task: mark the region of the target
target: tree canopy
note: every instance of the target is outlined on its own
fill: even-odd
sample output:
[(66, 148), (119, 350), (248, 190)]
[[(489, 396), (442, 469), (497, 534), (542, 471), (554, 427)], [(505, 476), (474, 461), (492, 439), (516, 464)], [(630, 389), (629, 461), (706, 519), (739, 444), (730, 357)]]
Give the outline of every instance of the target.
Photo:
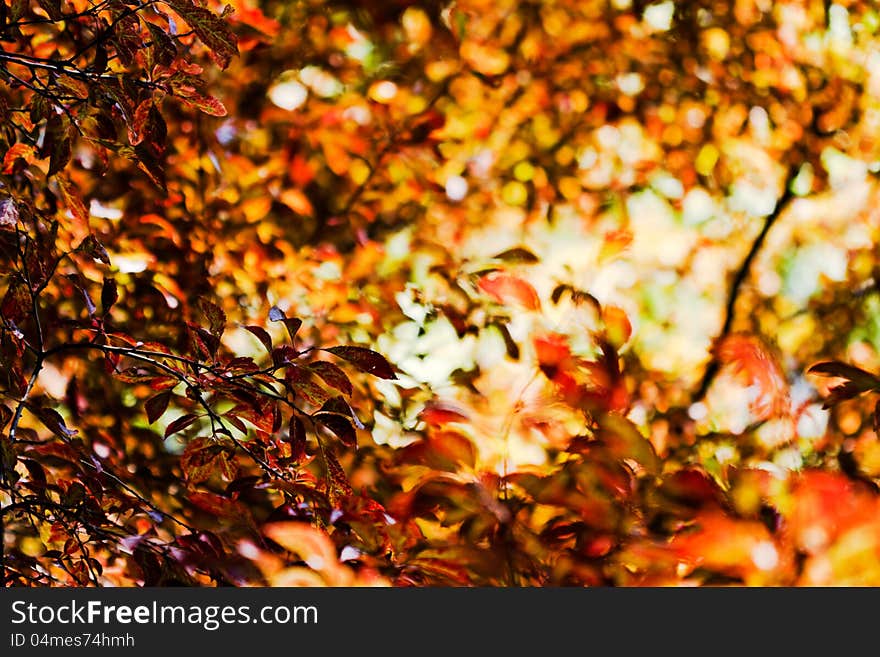
[(0, 14), (0, 486), (4, 584), (18, 586), (339, 586), (880, 585), (880, 312), (878, 242), (880, 231), (880, 12), (874, 3), (855, 0), (459, 0), (443, 1), (195, 0), (2, 0)]

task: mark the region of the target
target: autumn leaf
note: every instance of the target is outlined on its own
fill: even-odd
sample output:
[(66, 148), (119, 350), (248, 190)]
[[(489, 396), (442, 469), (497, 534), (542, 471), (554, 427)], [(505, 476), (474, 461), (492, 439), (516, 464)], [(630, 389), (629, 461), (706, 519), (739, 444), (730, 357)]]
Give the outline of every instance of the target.
[(225, 21), (207, 9), (196, 5), (190, 0), (167, 0), (167, 4), (184, 19), (200, 39), (210, 50), (215, 60), (221, 68), (227, 68), (232, 58), (238, 54), (237, 38)]
[(218, 306), (212, 302), (204, 298), (199, 298), (199, 306), (203, 313), (209, 324), (209, 330), (212, 335), (219, 339), (222, 335), (226, 326), (227, 320), (225, 312)]
[(321, 412), (313, 414), (312, 419), (328, 429), (339, 438), (346, 447), (357, 448), (357, 439), (356, 432), (350, 417), (335, 413)]
[(351, 363), (361, 370), (382, 379), (395, 379), (397, 378), (391, 366), (385, 358), (376, 352), (366, 348), (351, 346), (338, 346), (324, 349), (324, 350), (338, 357)]
[(297, 332), (302, 325), (302, 320), (298, 318), (288, 318), (284, 312), (276, 306), (273, 306), (269, 312), (269, 320), (275, 322), (281, 322), (284, 324), (291, 342), (294, 343)]
[(171, 398), (171, 390), (166, 390), (145, 401), (145, 408), (149, 423), (152, 424), (163, 415), (167, 408)]
[(168, 424), (163, 435), (166, 439), (172, 435), (181, 431), (190, 425), (198, 419), (197, 415), (191, 413), (187, 413), (180, 416)]
[(789, 387), (783, 371), (776, 358), (765, 344), (758, 337), (742, 334), (732, 334), (724, 338), (715, 350), (721, 364), (729, 364), (735, 372), (744, 378), (749, 385), (756, 385), (759, 391), (759, 395), (752, 404), (753, 411), (762, 418), (774, 417), (786, 412), (789, 404)]
[(315, 361), (308, 365), (308, 369), (318, 375), (327, 384), (345, 394), (351, 395), (353, 391), (352, 385), (346, 374), (338, 367), (326, 361)]
[(2, 166), (2, 174), (11, 174), (17, 161), (21, 160), (27, 162), (28, 159), (35, 157), (35, 152), (32, 146), (21, 143), (16, 143), (11, 146), (4, 155)]
[(19, 212), (14, 200), (10, 198), (7, 198), (0, 201), (0, 230), (14, 230), (19, 220)]
[(511, 304), (531, 310), (540, 310), (540, 303), (537, 293), (531, 284), (520, 278), (504, 272), (492, 272), (480, 278), (477, 284), (479, 288), (497, 302), (504, 305)]

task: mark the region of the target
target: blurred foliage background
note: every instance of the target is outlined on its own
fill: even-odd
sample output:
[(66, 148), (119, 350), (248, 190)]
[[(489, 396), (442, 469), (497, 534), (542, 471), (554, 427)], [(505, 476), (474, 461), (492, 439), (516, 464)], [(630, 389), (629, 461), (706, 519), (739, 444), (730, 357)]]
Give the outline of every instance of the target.
[[(182, 482), (177, 455), (205, 427), (162, 440), (178, 404), (155, 425), (143, 417), (144, 392), (71, 353), (38, 367), (34, 393), (50, 400), (93, 450), (106, 444), (146, 498), (211, 535), (209, 555), (181, 545), (181, 528), (132, 507), (129, 542), (177, 547), (161, 558), (180, 561), (185, 583), (461, 585), (880, 585), (880, 449), (873, 421), (880, 336), (877, 239), (880, 228), (880, 12), (873, 1), (780, 0), (558, 0), (333, 2), (233, 0), (224, 17), (236, 39), (238, 55), (212, 65), (204, 42), (182, 31), (176, 56), (204, 79), (204, 97), (173, 91), (155, 101), (167, 125), (159, 163), (92, 138), (84, 106), (56, 100), (82, 128), (63, 171), (80, 200), (60, 190), (56, 213), (77, 202), (87, 209), (84, 226), (58, 234), (72, 245), (91, 233), (106, 247), (109, 263), (84, 263), (78, 272), (95, 286), (111, 271), (121, 291), (111, 321), (134, 338), (166, 343), (206, 296), (223, 309), (230, 325), (221, 337), (224, 353), (259, 360), (265, 351), (244, 325), (261, 323), (274, 307), (303, 320), (297, 338), (304, 347), (356, 343), (385, 355), (397, 378), (356, 377), (357, 449), (337, 450), (346, 483), (322, 482), (321, 443), (309, 440), (306, 459), (288, 466), (305, 488), (290, 488), (250, 461), (232, 476), (219, 468), (199, 482)], [(32, 517), (4, 537), (38, 583), (71, 577), (52, 565), (58, 541), (84, 530), (41, 531)], [(153, 584), (150, 568), (106, 537), (90, 557), (72, 545), (67, 555), (100, 561), (103, 573), (77, 583)], [(53, 159), (25, 152), (4, 158), (2, 195), (37, 197)], [(7, 152), (42, 124), (15, 112), (40, 92), (9, 84), (2, 92)], [(250, 509), (247, 522), (221, 509), (179, 501), (206, 492)], [(51, 284), (41, 294), (47, 308), (73, 308), (71, 285)], [(20, 52), (36, 54), (49, 29), (37, 22)], [(108, 70), (121, 76), (155, 67), (111, 58)], [(855, 368), (807, 372), (820, 361), (846, 362)], [(851, 394), (829, 392), (837, 379), (858, 380)], [(284, 339), (284, 325), (264, 324), (274, 340)], [(48, 16), (41, 1), (19, 15)], [(146, 8), (135, 30), (150, 36)], [(264, 429), (290, 439), (287, 426)], [(6, 43), (5, 70), (15, 72)]]

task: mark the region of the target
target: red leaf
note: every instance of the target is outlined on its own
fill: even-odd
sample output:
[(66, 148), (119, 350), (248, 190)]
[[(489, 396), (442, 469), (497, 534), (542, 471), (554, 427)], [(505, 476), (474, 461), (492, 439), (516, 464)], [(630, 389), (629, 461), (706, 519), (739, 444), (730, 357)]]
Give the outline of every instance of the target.
[(234, 463), (234, 455), (229, 452), (226, 446), (220, 443), (214, 438), (202, 436), (191, 440), (186, 446), (181, 457), (181, 468), (189, 484), (194, 485), (208, 479), (216, 473), (225, 479), (230, 480), (234, 479), (237, 469)]
[(101, 302), (103, 313), (106, 317), (107, 314), (118, 299), (118, 290), (116, 282), (113, 278), (105, 278), (103, 282), (101, 296)]
[(238, 55), (237, 38), (224, 20), (207, 9), (196, 5), (190, 0), (168, 0), (168, 5), (182, 17), (199, 38), (210, 50), (213, 57), (221, 68), (227, 68), (233, 56)]
[(297, 332), (302, 324), (302, 320), (298, 318), (287, 318), (283, 310), (274, 305), (269, 312), (269, 319), (274, 322), (279, 321), (283, 322), (285, 326), (292, 344), (293, 343)]
[(468, 418), (467, 414), (463, 411), (447, 403), (441, 402), (428, 402), (425, 406), (424, 410), (419, 414), (419, 418), (429, 424), (440, 425), (446, 424), (452, 422), (466, 422)]
[(308, 366), (308, 369), (318, 375), (325, 383), (347, 395), (351, 395), (353, 391), (352, 385), (348, 377), (340, 368), (333, 364), (326, 361), (315, 361)]
[(267, 331), (261, 327), (253, 325), (244, 326), (244, 328), (258, 338), (265, 348), (271, 355), (273, 348), (271, 337)]
[(87, 235), (76, 248), (75, 251), (84, 253), (86, 255), (107, 265), (111, 264), (108, 252), (98, 239), (93, 235)]
[(298, 417), (294, 416), (290, 420), (289, 437), (289, 441), (291, 445), (291, 459), (297, 462), (302, 460), (306, 454), (306, 443), (307, 437), (304, 424)]
[(0, 305), (0, 317), (17, 324), (29, 314), (31, 307), (31, 298), (25, 283), (21, 281), (16, 281), (11, 283)]
[(338, 346), (325, 349), (323, 350), (333, 354), (351, 363), (363, 371), (383, 379), (397, 379), (391, 366), (383, 356), (369, 349), (351, 346)]
[(312, 419), (324, 426), (337, 436), (346, 447), (357, 448), (357, 441), (356, 432), (350, 418), (336, 413), (319, 412), (312, 415)]
[(324, 458), (328, 476), (330, 481), (330, 493), (331, 499), (336, 499), (350, 495), (352, 493), (352, 489), (344, 470), (335, 455), (327, 449), (324, 453)]
[(194, 107), (202, 112), (211, 116), (222, 117), (227, 115), (227, 110), (220, 100), (212, 96), (206, 96), (196, 93), (190, 93), (185, 95), (179, 94), (180, 98), (186, 103)]
[(186, 428), (199, 418), (196, 414), (188, 413), (190, 414), (185, 414), (179, 417), (170, 423), (165, 430), (164, 437), (166, 438)]
[(145, 408), (148, 420), (150, 424), (154, 423), (157, 419), (161, 417), (167, 409), (171, 398), (171, 390), (166, 390), (145, 401)]
[(63, 418), (58, 412), (53, 409), (33, 406), (28, 406), (29, 410), (40, 419), (44, 426), (57, 436), (63, 439), (67, 439), (71, 438), (77, 434), (76, 430), (69, 429), (66, 425)]
[(745, 378), (749, 385), (757, 385), (760, 392), (758, 397), (753, 403), (753, 412), (764, 419), (780, 415), (786, 411), (789, 403), (789, 388), (783, 371), (775, 357), (759, 338), (744, 334), (732, 334), (723, 339), (716, 349), (717, 357), (722, 364), (731, 364), (736, 372)]
[(267, 433), (272, 433), (273, 429), (273, 415), (270, 408), (258, 409), (246, 404), (239, 404), (228, 412), (229, 415), (234, 415), (248, 421), (258, 429)]
[(209, 323), (209, 331), (215, 338), (220, 338), (225, 328), (227, 320), (225, 312), (218, 306), (212, 302), (204, 298), (199, 298), (198, 302), (199, 306)]
[(72, 150), (69, 119), (54, 113), (48, 120), (43, 145), (43, 152), (49, 155), (50, 159), (49, 168), (47, 175), (51, 177), (66, 167), (71, 158)]
[(139, 104), (135, 111), (134, 115), (128, 129), (128, 137), (130, 144), (134, 146), (140, 143), (144, 140), (146, 132), (145, 128), (150, 115), (150, 111), (153, 105), (153, 98), (149, 98)]
[(301, 398), (314, 406), (319, 407), (331, 398), (331, 394), (320, 386), (308, 380), (304, 380), (296, 383), (291, 386), (296, 396)]
[(492, 272), (480, 278), (477, 284), (480, 289), (501, 304), (514, 304), (532, 310), (538, 310), (540, 306), (540, 301), (536, 292), (532, 285), (520, 278), (503, 272)]
[(188, 499), (194, 506), (207, 513), (233, 521), (237, 521), (243, 524), (253, 524), (253, 519), (246, 506), (235, 500), (212, 493), (204, 492), (193, 492), (188, 492)]

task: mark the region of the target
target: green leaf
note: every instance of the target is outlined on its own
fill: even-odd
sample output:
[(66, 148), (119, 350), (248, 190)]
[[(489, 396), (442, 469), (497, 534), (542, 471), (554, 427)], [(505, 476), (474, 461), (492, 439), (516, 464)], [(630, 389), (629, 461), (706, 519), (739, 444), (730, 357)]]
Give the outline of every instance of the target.
[(366, 348), (350, 346), (338, 346), (325, 349), (324, 350), (355, 365), (358, 369), (383, 379), (395, 379), (397, 378), (391, 366), (385, 358), (376, 352)]

